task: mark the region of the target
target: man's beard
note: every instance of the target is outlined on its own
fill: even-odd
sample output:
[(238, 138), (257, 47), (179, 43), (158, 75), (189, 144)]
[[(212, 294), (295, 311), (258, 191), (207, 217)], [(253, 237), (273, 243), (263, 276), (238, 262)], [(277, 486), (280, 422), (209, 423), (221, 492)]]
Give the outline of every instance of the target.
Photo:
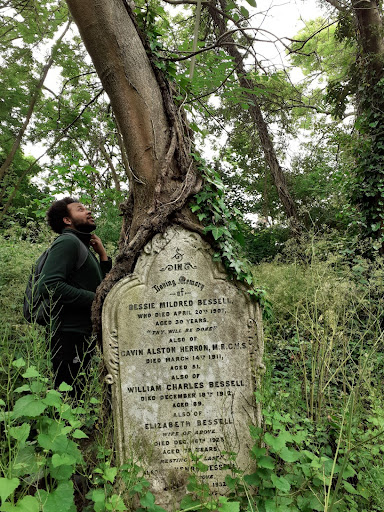
[(74, 229), (80, 232), (86, 233), (90, 233), (96, 229), (96, 224), (86, 223), (80, 223), (72, 222)]

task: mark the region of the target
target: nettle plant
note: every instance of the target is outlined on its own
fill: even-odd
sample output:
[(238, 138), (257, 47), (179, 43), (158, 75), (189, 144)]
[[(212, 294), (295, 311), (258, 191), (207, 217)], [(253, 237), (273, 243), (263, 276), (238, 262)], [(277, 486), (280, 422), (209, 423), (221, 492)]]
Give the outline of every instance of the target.
[(77, 440), (88, 437), (80, 428), (81, 422), (77, 414), (63, 398), (63, 394), (71, 388), (63, 382), (58, 391), (48, 387), (48, 379), (40, 374), (33, 365), (27, 368), (25, 360), (21, 358), (10, 363), (13, 368), (20, 371), (22, 379), (28, 381), (13, 391), (20, 396), (13, 405), (2, 400), (1, 425), (6, 444), (2, 443), (1, 462), (4, 477), (0, 479), (1, 512), (21, 511), (36, 512), (42, 508), (47, 512), (60, 510), (64, 512), (74, 510), (74, 490), (71, 478), (77, 467), (83, 465), (83, 458)]
[[(7, 386), (8, 401), (0, 400), (0, 428), (1, 432), (0, 461), (2, 476), (0, 482), (1, 512), (76, 512), (76, 489), (73, 483), (79, 475), (90, 489), (86, 496), (81, 496), (81, 500), (88, 499), (82, 510), (99, 512), (108, 511), (127, 510), (126, 502), (135, 498), (141, 502), (141, 511), (158, 512), (166, 512), (155, 505), (155, 498), (148, 490), (149, 484), (143, 477), (143, 471), (132, 460), (118, 468), (113, 466), (113, 450), (99, 447), (96, 465), (89, 466), (83, 456), (81, 443), (83, 439), (97, 447), (96, 441), (88, 438), (84, 430), (92, 431), (94, 425), (99, 417), (101, 404), (97, 398), (92, 397), (85, 403), (73, 407), (66, 395), (73, 388), (65, 383), (61, 384), (58, 390), (49, 388), (49, 379), (45, 377), (33, 366), (28, 366), (22, 357), (11, 362), (8, 373), (12, 374)], [(23, 384), (12, 390), (14, 383), (21, 380)], [(12, 403), (13, 395), (20, 396)]]

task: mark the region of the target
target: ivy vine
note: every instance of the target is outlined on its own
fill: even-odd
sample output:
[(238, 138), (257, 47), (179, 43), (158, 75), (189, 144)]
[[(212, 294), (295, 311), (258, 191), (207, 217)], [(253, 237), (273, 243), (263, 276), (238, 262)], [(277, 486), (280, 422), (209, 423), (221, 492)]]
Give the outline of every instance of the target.
[(192, 154), (197, 164), (204, 181), (204, 186), (194, 197), (190, 205), (192, 212), (196, 214), (199, 220), (204, 226), (204, 234), (211, 234), (214, 240), (214, 252), (213, 257), (214, 261), (221, 261), (224, 265), (230, 278), (238, 280), (246, 285), (248, 294), (262, 306), (264, 317), (271, 317), (271, 304), (264, 289), (258, 286), (253, 275), (249, 264), (242, 255), (244, 243), (244, 238), (239, 219), (241, 212), (235, 207), (232, 212), (226, 204), (224, 198), (224, 185), (219, 174), (208, 166), (200, 155), (194, 153)]

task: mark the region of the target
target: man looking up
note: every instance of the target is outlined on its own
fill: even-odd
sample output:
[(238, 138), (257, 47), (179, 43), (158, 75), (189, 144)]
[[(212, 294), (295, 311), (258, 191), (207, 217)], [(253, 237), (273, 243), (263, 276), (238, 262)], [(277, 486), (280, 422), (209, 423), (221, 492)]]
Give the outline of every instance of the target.
[[(96, 289), (106, 274), (111, 268), (111, 262), (99, 237), (92, 233), (97, 228), (91, 213), (83, 204), (70, 197), (53, 202), (47, 213), (48, 224), (55, 232), (61, 235), (53, 242), (44, 265), (41, 280), (39, 284), (39, 293), (48, 294), (55, 305), (55, 313), (52, 327), (51, 354), (56, 387), (63, 381), (73, 386), (72, 396), (80, 398), (84, 383), (84, 376), (78, 376), (80, 369), (85, 369), (90, 361), (96, 343), (92, 339), (91, 306), (95, 296)], [(99, 257), (100, 263), (89, 248), (92, 247)]]

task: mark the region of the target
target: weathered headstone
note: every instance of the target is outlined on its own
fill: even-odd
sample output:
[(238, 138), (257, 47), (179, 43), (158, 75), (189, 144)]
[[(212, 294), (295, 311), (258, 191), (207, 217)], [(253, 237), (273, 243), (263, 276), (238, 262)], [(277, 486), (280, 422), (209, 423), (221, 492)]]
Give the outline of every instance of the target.
[(214, 491), (225, 493), (224, 479), (233, 464), (242, 469), (252, 471), (252, 463), (249, 453), (252, 444), (249, 433), (249, 425), (257, 422), (254, 402), (255, 380), (255, 365), (259, 366), (262, 355), (262, 341), (258, 331), (259, 311), (246, 292), (230, 282), (222, 268), (212, 261), (212, 251), (199, 235), (177, 227), (171, 227), (164, 234), (156, 235), (146, 247), (137, 262), (134, 274), (118, 282), (108, 295), (103, 308), (103, 336), (104, 354), (109, 374), (107, 378), (113, 389), (113, 410), (121, 459), (133, 458), (146, 465), (153, 490), (163, 504), (172, 501), (172, 488), (182, 487), (188, 474), (194, 473), (193, 460), (200, 459), (209, 469), (201, 475)]

